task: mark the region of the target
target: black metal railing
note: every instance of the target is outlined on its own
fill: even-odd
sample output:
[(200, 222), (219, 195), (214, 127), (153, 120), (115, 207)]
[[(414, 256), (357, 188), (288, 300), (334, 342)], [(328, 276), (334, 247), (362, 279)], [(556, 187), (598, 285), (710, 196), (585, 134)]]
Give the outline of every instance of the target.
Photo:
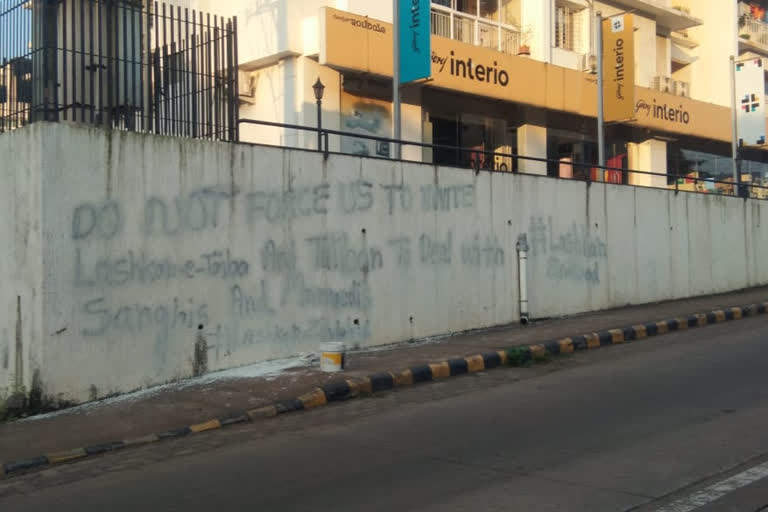
[(125, 130), (217, 140), (236, 141), (238, 137), (237, 21), (163, 3), (146, 0), (0, 0), (0, 133), (37, 121), (71, 121)]
[[(763, 182), (742, 182), (735, 185), (733, 179), (721, 179), (695, 176), (672, 169), (665, 173), (635, 170), (599, 165), (587, 162), (566, 162), (555, 159), (532, 157), (509, 153), (480, 150), (476, 148), (417, 142), (323, 128), (258, 120), (240, 119), (238, 123), (317, 134), (310, 139), (322, 141), (322, 145), (310, 149), (322, 152), (327, 157), (331, 154), (350, 154), (337, 151), (330, 151), (330, 136), (347, 137), (368, 140), (405, 147), (409, 146), (433, 150), (446, 150), (455, 154), (472, 155), (469, 166), (464, 167), (449, 163), (442, 164), (451, 167), (460, 167), (476, 172), (520, 173), (525, 174), (523, 162), (538, 163), (545, 167), (551, 165), (560, 166), (565, 164), (582, 172), (573, 172), (573, 177), (549, 176), (553, 178), (608, 183), (617, 185), (636, 186), (669, 190), (675, 193), (683, 192), (706, 193), (764, 200), (768, 199), (768, 185)], [(653, 184), (639, 184), (637, 179), (643, 177), (652, 180)], [(296, 145), (295, 149), (308, 149)], [(411, 160), (416, 163), (424, 163), (419, 160)], [(370, 157), (380, 159), (389, 159), (384, 157)]]

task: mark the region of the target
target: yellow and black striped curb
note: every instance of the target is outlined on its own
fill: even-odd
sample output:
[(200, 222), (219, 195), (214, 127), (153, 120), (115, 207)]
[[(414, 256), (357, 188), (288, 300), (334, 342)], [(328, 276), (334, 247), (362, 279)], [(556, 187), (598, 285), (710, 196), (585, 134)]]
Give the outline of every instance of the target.
[(675, 331), (704, 326), (765, 314), (768, 309), (768, 302), (635, 325), (620, 329), (614, 329), (558, 339), (538, 344), (523, 346), (411, 367), (402, 371), (377, 373), (363, 378), (338, 380), (293, 399), (280, 401), (268, 406), (144, 437), (95, 445), (62, 452), (52, 453), (20, 461), (7, 463), (0, 466), (0, 479), (47, 466), (71, 462), (133, 446), (143, 445), (265, 418), (275, 417), (285, 413), (322, 407), (332, 402), (344, 401), (363, 395), (490, 369), (505, 365), (521, 366), (544, 359), (549, 356), (570, 353), (630, 342)]

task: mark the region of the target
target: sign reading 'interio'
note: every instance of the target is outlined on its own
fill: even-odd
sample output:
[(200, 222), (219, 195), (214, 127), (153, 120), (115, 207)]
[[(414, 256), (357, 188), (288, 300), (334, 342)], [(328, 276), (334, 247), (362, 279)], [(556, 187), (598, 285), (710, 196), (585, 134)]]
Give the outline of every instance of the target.
[(604, 117), (606, 122), (610, 122), (631, 119), (634, 113), (635, 104), (634, 91), (634, 29), (633, 16), (629, 14), (622, 14), (603, 20), (603, 73), (604, 85), (603, 89)]

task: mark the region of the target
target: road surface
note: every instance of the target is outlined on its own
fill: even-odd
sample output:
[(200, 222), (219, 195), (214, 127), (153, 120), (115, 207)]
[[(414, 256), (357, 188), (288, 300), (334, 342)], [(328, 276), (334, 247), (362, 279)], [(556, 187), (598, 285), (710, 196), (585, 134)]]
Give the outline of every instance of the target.
[(768, 511), (768, 318), (762, 317), (693, 330), (561, 358), (549, 364), (527, 369), (500, 369), (271, 420), (131, 450), (0, 482), (0, 511), (173, 511), (248, 510), (283, 511), (664, 511)]

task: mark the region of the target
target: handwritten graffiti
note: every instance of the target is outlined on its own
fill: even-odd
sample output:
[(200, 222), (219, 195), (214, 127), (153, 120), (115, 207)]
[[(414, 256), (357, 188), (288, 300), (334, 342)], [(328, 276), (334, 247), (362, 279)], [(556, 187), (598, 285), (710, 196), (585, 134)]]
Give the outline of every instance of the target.
[(346, 233), (338, 233), (307, 238), (306, 241), (310, 248), (312, 261), (315, 269), (330, 270), (348, 273), (362, 272), (367, 273), (382, 268), (384, 264), (382, 251), (377, 248), (356, 247), (350, 242), (349, 237)]
[(313, 318), (300, 322), (293, 323), (288, 325), (276, 323), (268, 324), (262, 327), (250, 328), (246, 329), (239, 338), (240, 345), (246, 346), (278, 342), (285, 343), (299, 343), (310, 340), (313, 344), (328, 341), (342, 341), (351, 346), (369, 339), (371, 335), (371, 328), (369, 320), (347, 317), (341, 319)]
[(176, 297), (169, 300), (152, 304), (147, 303), (113, 304), (105, 297), (99, 297), (88, 301), (84, 304), (81, 311), (85, 319), (86, 326), (81, 331), (82, 335), (87, 337), (101, 336), (110, 331), (123, 331), (129, 333), (135, 333), (151, 329), (163, 333), (166, 337), (170, 330), (177, 328), (193, 329), (199, 324), (207, 324), (209, 320), (209, 308), (207, 303), (197, 303), (194, 298), (184, 299)]
[(177, 262), (167, 257), (151, 257), (147, 252), (130, 250), (114, 257), (90, 258), (87, 250), (83, 248), (75, 248), (75, 258), (74, 281), (76, 287), (110, 286), (121, 286), (134, 282), (145, 284), (171, 281), (177, 279), (194, 279), (200, 277), (209, 277), (223, 279), (242, 278), (249, 274), (250, 266), (247, 261), (233, 257), (229, 249), (214, 251), (200, 255), (198, 257)]
[(482, 266), (503, 266), (505, 263), (505, 251), (499, 244), (495, 236), (490, 235), (483, 238), (477, 233), (471, 241), (464, 243), (461, 250), (462, 258), (462, 263), (469, 265)]
[(570, 227), (565, 230), (557, 230), (552, 217), (548, 217), (546, 223), (543, 217), (531, 217), (529, 230), (532, 257), (545, 257), (546, 265), (545, 277), (558, 281), (582, 281), (592, 284), (598, 284), (600, 280), (600, 262), (608, 258), (608, 248), (598, 235), (591, 234), (589, 226), (572, 223)]
[[(374, 310), (376, 274), (387, 268), (418, 271), (422, 266), (460, 266), (493, 267), (507, 264), (507, 250), (490, 230), (465, 235), (463, 229), (418, 229), (414, 223), (382, 225), (378, 216), (404, 214), (415, 220), (427, 213), (434, 223), (434, 214), (476, 208), (475, 185), (382, 183), (359, 178), (338, 181), (321, 179), (297, 184), (288, 179), (284, 188), (264, 189), (219, 185), (196, 187), (166, 197), (157, 192), (134, 202), (124, 199), (94, 200), (78, 203), (72, 211), (70, 236), (73, 241), (71, 263), (74, 288), (89, 295), (78, 296), (79, 330), (84, 337), (136, 335), (136, 340), (153, 339), (158, 357), (167, 358), (169, 337), (185, 335), (192, 344), (199, 326), (212, 323), (212, 357), (226, 357), (234, 345), (251, 345), (261, 343), (338, 340), (360, 343), (371, 337), (369, 314)], [(328, 224), (344, 218), (344, 223), (329, 229)], [(215, 241), (208, 250), (199, 246), (206, 241)], [(301, 320), (285, 321), (298, 314)], [(358, 217), (362, 221), (350, 229)]]
[(162, 234), (168, 236), (189, 232), (195, 232), (218, 227), (220, 223), (220, 213), (226, 202), (233, 200), (236, 193), (229, 188), (218, 186), (213, 186), (194, 191), (186, 196), (177, 196), (170, 202), (158, 197), (151, 197), (145, 202), (144, 217), (144, 230), (147, 235)]
[(423, 211), (448, 211), (466, 208), (467, 209), (473, 208), (474, 204), (474, 197), (475, 189), (474, 185), (454, 185), (442, 186), (429, 184), (421, 186), (420, 190), (421, 194), (421, 202)]
[(449, 231), (444, 239), (434, 238), (427, 234), (423, 234), (419, 240), (419, 253), (421, 263), (428, 264), (450, 264), (453, 260), (453, 233)]

